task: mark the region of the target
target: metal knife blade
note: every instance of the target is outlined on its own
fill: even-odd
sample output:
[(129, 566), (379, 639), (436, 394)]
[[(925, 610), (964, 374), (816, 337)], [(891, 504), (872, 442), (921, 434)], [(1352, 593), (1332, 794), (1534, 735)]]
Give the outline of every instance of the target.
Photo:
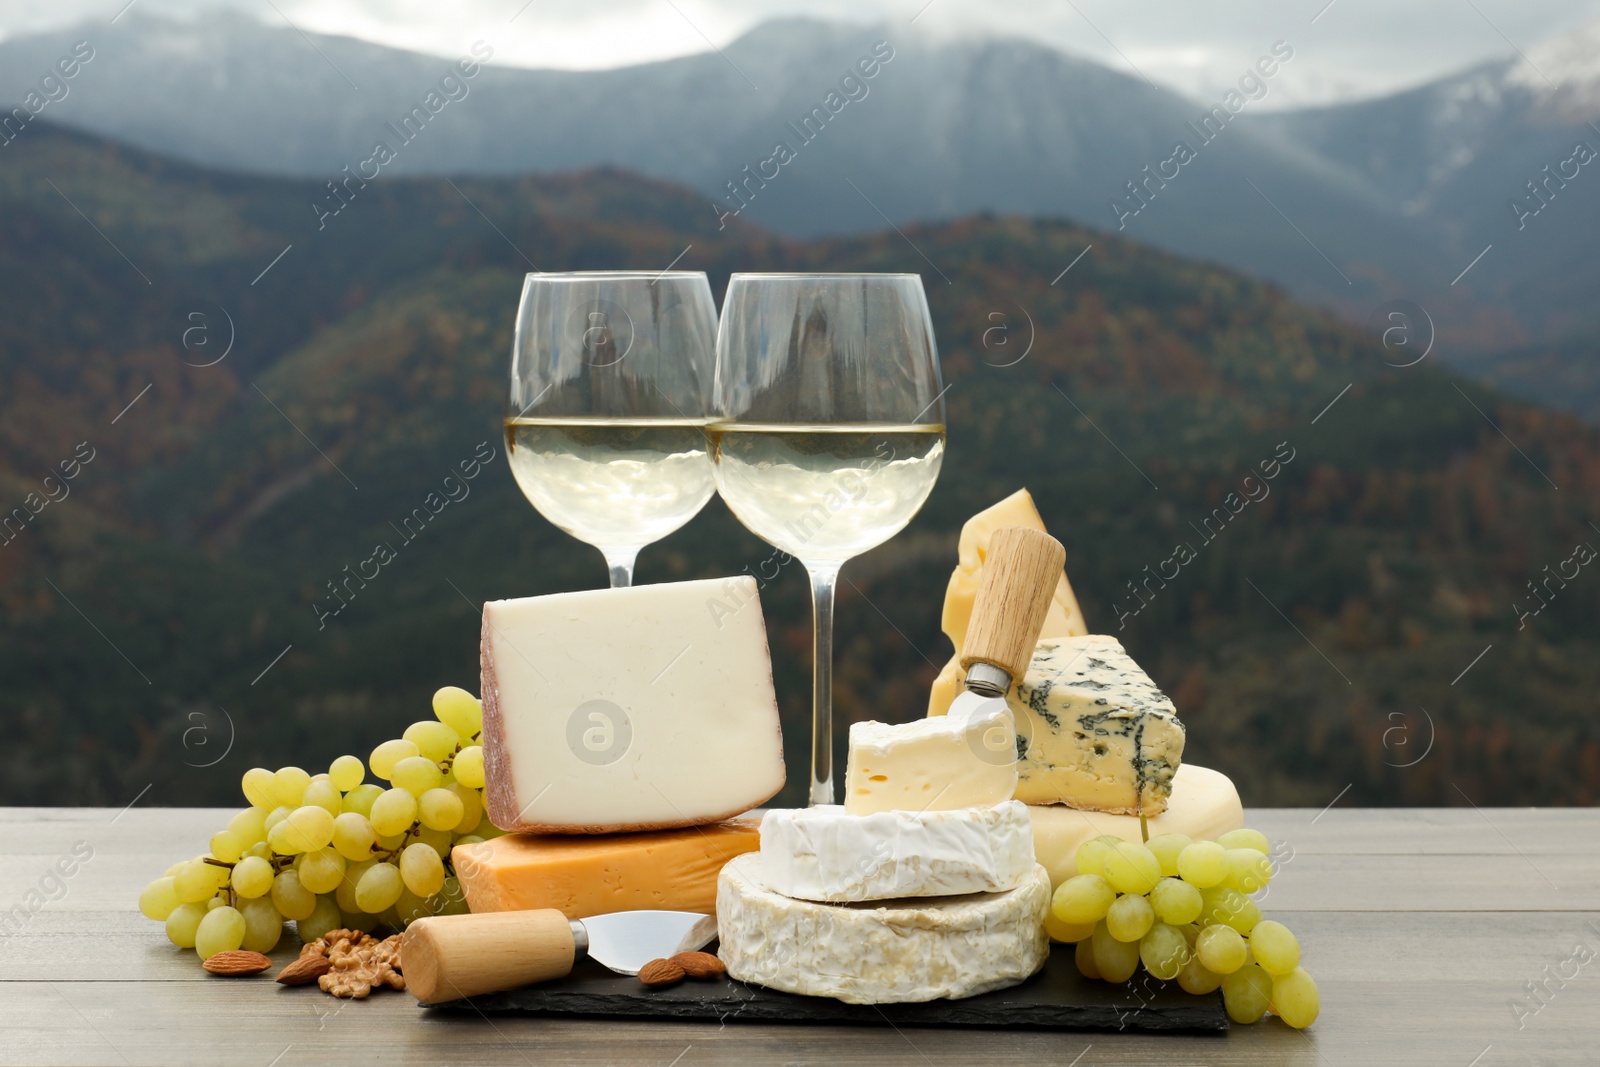
[(700, 950), (717, 937), (716, 916), (665, 910), (639, 910), (594, 916), (573, 922), (575, 936), (580, 928), (586, 936), (586, 943), (578, 944), (589, 956), (617, 973), (634, 976), (649, 961), (682, 952)]

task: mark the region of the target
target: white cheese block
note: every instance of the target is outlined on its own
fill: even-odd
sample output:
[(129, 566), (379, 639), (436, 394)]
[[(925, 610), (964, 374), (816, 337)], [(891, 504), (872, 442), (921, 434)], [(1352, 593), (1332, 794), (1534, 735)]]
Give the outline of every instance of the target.
[[(1240, 798), (1231, 780), (1219, 772), (1191, 764), (1183, 764), (1174, 776), (1171, 796), (1165, 813), (1146, 818), (1150, 837), (1168, 833), (1180, 833), (1197, 840), (1212, 839), (1245, 825)], [(1048, 870), (1054, 887), (1076, 873), (1075, 856), (1082, 843), (1106, 833), (1136, 842), (1142, 839), (1139, 820), (1136, 816), (1084, 811), (1061, 805), (1040, 806), (1028, 805), (1036, 860)]]
[(857, 817), (836, 806), (768, 810), (761, 821), (760, 852), (768, 888), (786, 896), (817, 901), (839, 902), (954, 895), (1012, 890), (1034, 870), (1033, 832), (1026, 805), (1013, 800), (992, 806), (928, 812), (891, 811)]
[(1171, 702), (1112, 636), (1093, 635), (1040, 640), (1025, 676), (1016, 682), (1006, 699), (1016, 719), (1018, 742), (1018, 799), (1028, 803), (1062, 803), (1081, 809), (1127, 814), (1158, 814), (1166, 808), (1174, 773), (1179, 767), (1186, 734)]
[(492, 822), (501, 829), (545, 833), (593, 833), (655, 829), (711, 823), (761, 805), (785, 784), (782, 741), (764, 623), (753, 577), (657, 584), (490, 602), (484, 606), (481, 652), (486, 806)]
[(963, 716), (944, 716), (893, 725), (872, 721), (855, 723), (850, 727), (844, 807), (852, 816), (891, 811), (935, 811), (994, 805), (1011, 798), (1017, 789), (1016, 741), (1011, 715), (1003, 702), (994, 699), (978, 712)]
[(717, 910), (720, 955), (733, 979), (797, 994), (830, 997), (857, 1004), (910, 1002), (963, 998), (1018, 984), (1042, 967), (1049, 948), (1043, 925), (1051, 894), (1048, 873), (1036, 865), (1018, 887), (1007, 892), (873, 904), (827, 904), (792, 899), (768, 888), (762, 855), (750, 852), (730, 860), (719, 876)]

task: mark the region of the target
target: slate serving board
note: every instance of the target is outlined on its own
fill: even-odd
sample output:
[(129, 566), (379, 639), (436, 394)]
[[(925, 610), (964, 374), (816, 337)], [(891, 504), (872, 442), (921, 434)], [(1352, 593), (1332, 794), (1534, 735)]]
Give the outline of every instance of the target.
[(1078, 972), (1071, 951), (1057, 946), (1041, 972), (1019, 986), (959, 1000), (939, 1000), (917, 1004), (851, 1005), (829, 998), (794, 995), (723, 978), (685, 981), (664, 989), (646, 989), (634, 977), (619, 975), (590, 960), (582, 961), (566, 979), (439, 1005), (421, 1005), (430, 1010), (765, 1022), (813, 1022), (919, 1026), (963, 1026), (1052, 1029), (1227, 1031), (1229, 1024), (1219, 993), (1196, 997), (1168, 983), (1135, 980), (1119, 986), (1087, 979)]

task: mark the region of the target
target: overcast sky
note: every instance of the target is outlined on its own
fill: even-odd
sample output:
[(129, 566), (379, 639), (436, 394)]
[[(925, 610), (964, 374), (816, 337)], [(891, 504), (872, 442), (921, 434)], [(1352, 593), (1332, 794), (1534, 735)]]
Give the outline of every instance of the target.
[[(1295, 62), (1280, 75), (1264, 105), (1283, 106), (1377, 95), (1430, 80), (1485, 59), (1507, 56), (1600, 16), (1600, 0), (1045, 0), (665, 0), (132, 0), (142, 13), (189, 18), (210, 7), (247, 12), (264, 22), (324, 33), (340, 33), (414, 50), (455, 56), (480, 36), (495, 45), (497, 62), (532, 67), (603, 68), (683, 55), (721, 46), (768, 17), (802, 14), (845, 21), (908, 24), (941, 35), (1005, 34), (1027, 37), (1203, 98), (1221, 91), (1276, 39), (1296, 47)], [(0, 0), (0, 35), (11, 36), (88, 20), (111, 20), (128, 0)]]

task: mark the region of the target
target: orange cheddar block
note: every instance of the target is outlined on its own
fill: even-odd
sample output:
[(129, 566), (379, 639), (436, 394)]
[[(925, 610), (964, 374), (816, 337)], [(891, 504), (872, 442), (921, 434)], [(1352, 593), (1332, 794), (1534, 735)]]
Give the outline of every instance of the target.
[(728, 860), (743, 853), (757, 851), (760, 845), (759, 819), (742, 817), (704, 826), (673, 830), (604, 835), (554, 835), (510, 834), (482, 842), (457, 846), (452, 853), (453, 864), (471, 911), (478, 912), (556, 908), (572, 919), (625, 910), (662, 909), (714, 914), (719, 871)]

